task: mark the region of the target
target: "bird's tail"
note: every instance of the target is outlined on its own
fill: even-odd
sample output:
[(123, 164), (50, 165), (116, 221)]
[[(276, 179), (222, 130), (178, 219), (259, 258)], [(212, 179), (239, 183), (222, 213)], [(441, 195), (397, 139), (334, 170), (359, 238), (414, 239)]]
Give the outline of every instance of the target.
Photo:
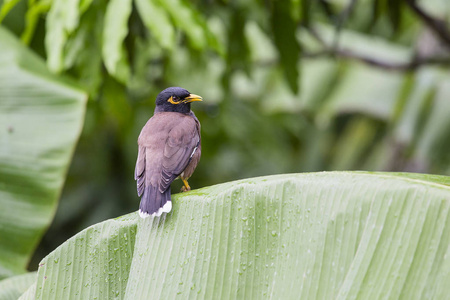
[(159, 191), (158, 187), (148, 186), (145, 189), (141, 199), (140, 205), (139, 214), (143, 219), (149, 216), (161, 216), (162, 213), (165, 212), (167, 213), (171, 211), (172, 207), (170, 187), (163, 194)]

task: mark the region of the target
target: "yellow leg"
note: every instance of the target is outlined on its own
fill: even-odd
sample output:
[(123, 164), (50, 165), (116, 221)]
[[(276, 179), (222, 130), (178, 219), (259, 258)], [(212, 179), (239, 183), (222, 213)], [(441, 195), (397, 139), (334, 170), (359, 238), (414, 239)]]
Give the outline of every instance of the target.
[(189, 185), (187, 180), (181, 177), (182, 182), (183, 180), (184, 187), (183, 185), (181, 191), (183, 192), (190, 191), (191, 189)]

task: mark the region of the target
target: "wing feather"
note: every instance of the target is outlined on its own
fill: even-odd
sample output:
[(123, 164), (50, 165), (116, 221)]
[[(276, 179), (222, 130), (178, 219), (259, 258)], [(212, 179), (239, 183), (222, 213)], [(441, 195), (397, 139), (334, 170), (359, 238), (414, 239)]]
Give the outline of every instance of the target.
[(162, 175), (159, 187), (161, 191), (165, 191), (170, 185), (173, 180), (181, 174), (188, 164), (191, 158), (195, 148), (200, 144), (200, 137), (199, 130), (196, 119), (189, 117), (185, 117), (182, 121), (175, 126), (170, 132), (164, 148), (164, 156), (162, 166)]
[(142, 146), (139, 146), (137, 162), (136, 161), (135, 174), (135, 179), (137, 182), (137, 191), (139, 198), (143, 194), (145, 186), (144, 184), (145, 182), (145, 174), (146, 154), (146, 148)]
[(138, 144), (139, 144), (138, 157), (135, 172), (135, 178), (137, 181), (137, 187), (138, 195), (142, 196), (146, 187), (152, 186), (158, 189), (160, 193), (163, 193), (169, 188), (171, 184), (184, 170), (189, 163), (193, 155), (200, 144), (200, 126), (198, 121), (194, 115), (184, 115), (176, 113), (160, 113), (153, 116), (144, 127), (139, 137)]

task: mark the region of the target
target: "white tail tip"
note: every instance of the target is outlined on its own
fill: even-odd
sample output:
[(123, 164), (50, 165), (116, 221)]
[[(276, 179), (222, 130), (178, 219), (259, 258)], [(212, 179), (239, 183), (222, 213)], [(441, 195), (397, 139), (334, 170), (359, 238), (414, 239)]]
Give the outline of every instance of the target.
[(161, 216), (163, 212), (168, 213), (170, 212), (172, 208), (172, 204), (171, 201), (167, 201), (164, 205), (163, 207), (159, 208), (156, 212), (152, 214), (148, 214), (148, 213), (143, 211), (140, 209), (139, 208), (139, 213), (140, 217), (144, 219), (150, 216), (157, 217)]

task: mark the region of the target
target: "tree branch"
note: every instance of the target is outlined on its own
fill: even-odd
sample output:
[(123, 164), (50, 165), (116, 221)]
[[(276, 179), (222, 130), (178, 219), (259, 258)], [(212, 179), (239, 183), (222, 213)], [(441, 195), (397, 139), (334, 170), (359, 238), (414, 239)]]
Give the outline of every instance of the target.
[(429, 65), (433, 65), (450, 66), (450, 57), (437, 57), (415, 58), (408, 62), (398, 62), (386, 61), (366, 56), (352, 51), (347, 49), (331, 49), (315, 52), (311, 52), (303, 51), (303, 57), (305, 58), (330, 57), (336, 57), (356, 60), (372, 66), (388, 70), (398, 71), (402, 71), (402, 72), (415, 70), (422, 66)]
[(416, 0), (406, 0), (407, 5), (409, 6), (411, 10), (415, 12), (424, 22), (434, 32), (439, 36), (442, 41), (444, 41), (447, 47), (450, 47), (450, 32), (447, 26), (445, 21), (437, 19), (431, 16), (427, 13), (421, 8), (417, 5)]
[(387, 61), (367, 56), (353, 51), (349, 49), (329, 46), (316, 30), (312, 27), (306, 28), (315, 39), (321, 44), (324, 49), (316, 52), (308, 52), (305, 48), (303, 51), (303, 58), (309, 58), (324, 57), (326, 56), (343, 58), (357, 60), (372, 66), (389, 70), (400, 71), (411, 71), (417, 69), (422, 66), (429, 65), (433, 65), (450, 66), (450, 56), (441, 56), (419, 57), (413, 57), (409, 62), (397, 62)]
[(334, 48), (338, 47), (340, 33), (344, 24), (347, 20), (353, 11), (354, 7), (356, 6), (357, 0), (351, 0), (347, 7), (343, 10), (339, 17), (335, 27), (335, 34), (334, 38), (333, 45)]

